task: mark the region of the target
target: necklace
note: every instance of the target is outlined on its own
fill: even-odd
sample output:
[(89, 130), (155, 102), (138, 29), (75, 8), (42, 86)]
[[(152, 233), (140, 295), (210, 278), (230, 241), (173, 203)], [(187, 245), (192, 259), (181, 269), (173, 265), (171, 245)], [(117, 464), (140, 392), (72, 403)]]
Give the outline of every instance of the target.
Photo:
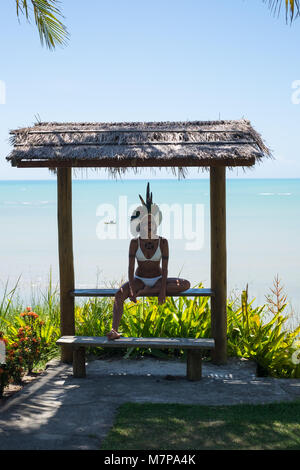
[(154, 248), (154, 244), (151, 242), (146, 242), (145, 244), (145, 248), (149, 250), (153, 249)]

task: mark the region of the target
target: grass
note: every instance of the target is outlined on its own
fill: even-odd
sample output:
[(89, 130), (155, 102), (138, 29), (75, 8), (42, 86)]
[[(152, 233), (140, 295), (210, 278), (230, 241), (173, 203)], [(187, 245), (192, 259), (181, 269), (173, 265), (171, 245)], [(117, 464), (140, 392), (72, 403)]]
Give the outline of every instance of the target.
[(296, 402), (261, 405), (207, 406), (193, 405), (169, 404), (137, 404), (127, 403), (120, 406), (114, 425), (102, 443), (101, 450), (244, 450), (300, 450), (300, 402)]

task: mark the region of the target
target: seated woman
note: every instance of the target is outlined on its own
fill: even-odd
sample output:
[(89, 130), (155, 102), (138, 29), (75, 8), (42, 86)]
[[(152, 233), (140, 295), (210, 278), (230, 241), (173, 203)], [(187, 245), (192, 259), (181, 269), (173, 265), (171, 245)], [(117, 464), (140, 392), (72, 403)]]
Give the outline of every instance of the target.
[[(166, 295), (170, 296), (175, 295), (190, 288), (190, 282), (184, 279), (168, 277), (168, 267), (169, 251), (167, 239), (161, 237), (156, 234), (157, 228), (161, 220), (161, 213), (156, 204), (152, 204), (152, 192), (149, 196), (149, 182), (147, 188), (146, 204), (140, 195), (142, 205), (136, 209), (135, 213), (131, 218), (131, 222), (136, 222), (136, 231), (141, 235), (131, 240), (129, 248), (129, 261), (128, 276), (129, 280), (120, 287), (115, 295), (113, 310), (113, 318), (112, 329), (107, 335), (108, 339), (112, 340), (120, 338), (118, 331), (119, 326), (123, 312), (123, 306), (124, 302), (127, 298), (136, 303), (137, 301), (137, 296), (151, 296), (158, 295), (158, 302), (161, 306), (165, 301)], [(137, 268), (134, 274), (135, 258), (137, 261)]]

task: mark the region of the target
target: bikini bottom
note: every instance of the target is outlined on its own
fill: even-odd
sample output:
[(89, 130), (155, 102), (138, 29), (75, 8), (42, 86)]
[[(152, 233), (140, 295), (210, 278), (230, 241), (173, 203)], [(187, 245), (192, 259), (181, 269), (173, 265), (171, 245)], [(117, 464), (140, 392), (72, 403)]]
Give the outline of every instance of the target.
[(143, 281), (145, 285), (149, 287), (153, 287), (158, 280), (163, 277), (161, 275), (157, 277), (147, 278), (141, 277), (137, 275), (133, 276)]

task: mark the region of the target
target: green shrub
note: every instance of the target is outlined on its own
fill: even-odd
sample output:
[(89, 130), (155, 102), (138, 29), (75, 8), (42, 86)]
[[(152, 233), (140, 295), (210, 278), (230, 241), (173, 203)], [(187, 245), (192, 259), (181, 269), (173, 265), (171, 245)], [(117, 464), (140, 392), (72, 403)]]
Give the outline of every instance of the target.
[[(300, 326), (290, 331), (287, 326), (289, 315), (284, 315), (287, 306), (286, 297), (281, 295), (282, 288), (277, 277), (274, 282), (273, 296), (267, 296), (267, 302), (263, 306), (253, 307), (254, 299), (248, 303), (248, 288), (242, 292), (240, 304), (237, 306), (237, 299), (227, 301), (227, 318), (228, 328), (227, 333), (228, 355), (234, 357), (243, 357), (255, 361), (259, 375), (279, 377), (300, 377), (300, 366), (292, 362), (293, 353), (299, 349), (298, 337), (300, 332)], [(158, 305), (158, 297), (149, 297), (144, 299), (138, 299), (137, 304), (127, 300), (124, 304), (124, 311), (120, 326), (120, 330), (124, 336), (143, 337), (211, 337), (211, 317), (210, 302), (208, 297), (196, 297), (192, 299), (185, 297), (167, 297), (164, 305)], [(76, 334), (92, 336), (104, 336), (110, 328), (112, 317), (113, 299), (92, 299), (80, 306), (76, 306)], [(177, 355), (184, 357), (184, 351), (162, 351), (147, 349), (130, 348), (123, 351), (125, 357), (149, 354), (164, 357)], [(201, 283), (197, 287), (203, 287)]]
[[(256, 362), (259, 374), (277, 377), (300, 377), (300, 365), (292, 363), (292, 357), (300, 346), (299, 340), (300, 326), (292, 329), (288, 326), (289, 315), (285, 313), (287, 305), (286, 296), (282, 296), (282, 288), (277, 277), (272, 294), (266, 297), (266, 304), (253, 308), (254, 299), (248, 302), (248, 289), (242, 291), (241, 299), (227, 300), (227, 318), (228, 328), (227, 333), (228, 355), (234, 357), (246, 357)], [(185, 337), (198, 338), (211, 337), (211, 318), (210, 299), (206, 297), (167, 297), (164, 305), (158, 305), (158, 297), (139, 298), (136, 304), (128, 300), (124, 304), (124, 313), (119, 327), (124, 336), (143, 337)], [(36, 330), (35, 337), (39, 343), (39, 359), (43, 364), (60, 353), (55, 341), (60, 337), (60, 314), (58, 290), (52, 288), (51, 277), (47, 291), (33, 303), (34, 312), (39, 316), (39, 326)], [(75, 316), (76, 335), (89, 336), (105, 336), (111, 326), (114, 298), (91, 298), (75, 305)], [(16, 341), (19, 330), (27, 325), (25, 318), (20, 316), (20, 302), (15, 300), (15, 288), (8, 293), (8, 289), (0, 305), (0, 329), (4, 331), (10, 345)], [(112, 349), (110, 352), (90, 349), (89, 352), (100, 354), (125, 354), (125, 357), (148, 354), (166, 358), (176, 356), (184, 358), (184, 351), (163, 351), (146, 349)], [(16, 355), (15, 362), (20, 361)], [(201, 282), (197, 287), (203, 287)]]
[[(300, 343), (298, 339), (300, 331), (300, 326), (291, 331), (286, 328), (284, 328), (290, 316), (282, 314), (287, 307), (286, 296), (281, 296), (282, 288), (277, 277), (274, 282), (274, 289), (271, 289), (273, 296), (267, 296), (267, 304), (253, 309), (252, 304), (254, 300), (248, 303), (248, 289), (242, 292), (241, 301), (241, 305), (238, 309), (234, 309), (232, 302), (227, 305), (228, 326), (227, 341), (229, 354), (233, 356), (243, 357), (251, 359), (255, 361), (258, 367), (258, 374), (265, 376), (300, 378), (300, 365), (294, 364), (292, 360), (293, 353), (299, 349)], [(270, 317), (268, 321), (264, 320), (266, 316)]]

